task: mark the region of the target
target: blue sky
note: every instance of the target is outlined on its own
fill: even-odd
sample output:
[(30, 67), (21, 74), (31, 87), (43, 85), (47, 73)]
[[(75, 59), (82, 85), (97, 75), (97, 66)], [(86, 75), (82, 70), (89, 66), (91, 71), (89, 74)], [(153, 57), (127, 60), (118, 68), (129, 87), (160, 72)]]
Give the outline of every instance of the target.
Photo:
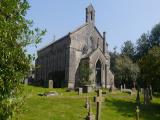
[(133, 41), (134, 44), (143, 32), (150, 31), (152, 27), (156, 24), (160, 22), (160, 0), (29, 0), (31, 7), (27, 14), (27, 18), (34, 20), (34, 27), (38, 27), (42, 29), (47, 29), (47, 32), (42, 41), (35, 50), (31, 45), (28, 49), (29, 53), (36, 53), (37, 49), (40, 49), (54, 40), (54, 35), (56, 39), (57, 39), (65, 35), (69, 32), (73, 30), (81, 25), (85, 22), (85, 9), (91, 2), (94, 7), (96, 11), (96, 25), (100, 32), (107, 31), (107, 42), (109, 45), (109, 49), (111, 52), (116, 45), (119, 52), (120, 48), (124, 41), (129, 40)]

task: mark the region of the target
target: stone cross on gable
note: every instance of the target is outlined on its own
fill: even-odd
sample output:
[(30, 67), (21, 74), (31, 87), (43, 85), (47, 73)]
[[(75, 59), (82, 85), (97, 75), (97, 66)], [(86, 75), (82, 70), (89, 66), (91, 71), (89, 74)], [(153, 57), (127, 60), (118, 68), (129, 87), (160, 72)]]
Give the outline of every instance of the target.
[(100, 120), (101, 107), (102, 99), (102, 90), (99, 89), (97, 92), (96, 102), (97, 106), (96, 113), (96, 120)]

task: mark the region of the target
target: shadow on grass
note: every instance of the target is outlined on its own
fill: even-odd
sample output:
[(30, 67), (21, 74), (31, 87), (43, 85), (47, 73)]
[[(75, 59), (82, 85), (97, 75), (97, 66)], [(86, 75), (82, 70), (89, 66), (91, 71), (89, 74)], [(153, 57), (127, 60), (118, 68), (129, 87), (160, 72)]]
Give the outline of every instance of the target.
[(154, 97), (160, 98), (160, 93), (156, 93), (158, 92), (154, 93)]
[(115, 110), (120, 114), (123, 116), (128, 117), (133, 117), (134, 115), (135, 106), (136, 104), (132, 102), (125, 101), (121, 100), (113, 99), (110, 100), (106, 99), (105, 102), (106, 102), (106, 106), (109, 106)]
[[(131, 118), (135, 119), (136, 113), (135, 114), (136, 108), (136, 103), (132, 101), (119, 100), (115, 99), (107, 100), (106, 98), (105, 103), (106, 101), (106, 106), (109, 106), (115, 110), (120, 114), (126, 118)], [(150, 103), (152, 104), (145, 106), (147, 105), (141, 105), (140, 108), (140, 119), (145, 120), (160, 120), (160, 104)]]

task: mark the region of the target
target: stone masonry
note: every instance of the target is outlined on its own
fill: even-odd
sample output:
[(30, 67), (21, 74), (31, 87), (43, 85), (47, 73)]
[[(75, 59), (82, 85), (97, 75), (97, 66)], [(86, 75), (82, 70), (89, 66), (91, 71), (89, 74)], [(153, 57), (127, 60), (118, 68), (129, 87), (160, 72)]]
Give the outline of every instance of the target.
[(114, 86), (114, 77), (111, 71), (110, 70), (110, 57), (108, 51), (108, 45), (106, 42), (105, 31), (102, 36), (95, 25), (95, 11), (92, 5), (89, 5), (86, 9), (86, 22), (81, 26), (77, 29), (72, 32), (69, 33), (63, 37), (47, 46), (41, 49), (37, 52), (38, 56), (36, 60), (36, 69), (35, 76), (37, 84), (47, 87), (48, 83), (49, 80), (53, 80), (54, 86), (55, 87), (64, 87), (73, 88), (78, 87), (78, 82), (80, 79), (79, 67), (80, 63), (84, 62), (87, 63), (92, 71), (91, 76), (90, 74), (89, 79), (91, 82), (93, 87), (110, 87), (110, 85)]

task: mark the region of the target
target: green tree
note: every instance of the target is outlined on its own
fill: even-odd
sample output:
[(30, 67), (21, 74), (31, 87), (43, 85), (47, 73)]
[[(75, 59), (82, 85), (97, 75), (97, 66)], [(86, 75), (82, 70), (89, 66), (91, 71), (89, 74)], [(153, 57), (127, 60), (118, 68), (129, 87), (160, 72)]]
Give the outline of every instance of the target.
[(91, 85), (91, 81), (89, 80), (89, 76), (92, 72), (92, 70), (90, 69), (88, 64), (86, 63), (81, 63), (79, 67), (79, 71), (81, 72), (79, 72), (80, 76), (80, 81), (79, 82), (80, 86), (89, 85)]
[(133, 86), (136, 81), (139, 74), (139, 66), (137, 64), (133, 63), (133, 62), (128, 56), (122, 55), (118, 57), (117, 56), (116, 63), (116, 72), (115, 76), (117, 81), (118, 79), (120, 84), (124, 83), (128, 84), (126, 85), (131, 88), (132, 86), (133, 88)]
[(150, 43), (151, 47), (156, 46), (160, 46), (160, 23), (157, 24), (152, 28), (150, 36)]
[(121, 49), (121, 54), (127, 56), (133, 60), (135, 54), (135, 50), (134, 45), (130, 40), (125, 42), (124, 43), (124, 44)]
[(141, 78), (143, 82), (144, 87), (147, 87), (151, 85), (153, 86), (154, 90), (156, 90), (160, 89), (160, 85), (159, 87), (160, 81), (160, 47), (156, 46), (155, 46), (149, 50), (147, 55), (143, 56), (141, 60), (140, 59), (140, 63), (139, 66), (140, 64), (141, 74)]
[(145, 33), (144, 32), (141, 36), (137, 41), (136, 57), (137, 60), (138, 58), (138, 60), (142, 57), (147, 54), (149, 49), (150, 49), (154, 46), (160, 46), (160, 23), (156, 24), (152, 29), (151, 32)]
[(138, 60), (146, 54), (147, 54), (150, 44), (149, 41), (149, 34), (143, 33), (139, 39), (137, 41), (136, 53), (135, 57), (136, 55), (136, 60)]
[(8, 120), (12, 118), (19, 109), (19, 107), (21, 104), (23, 99), (21, 95), (22, 91), (22, 87), (21, 83), (23, 79), (29, 70), (32, 57), (31, 55), (27, 55), (26, 52), (26, 46), (33, 43), (34, 44), (40, 42), (42, 34), (43, 36), (45, 32), (46, 31), (42, 31), (37, 28), (33, 30), (29, 28), (32, 27), (32, 21), (26, 19), (26, 13), (30, 6), (27, 0), (1, 0), (0, 3), (0, 59), (0, 111), (0, 119), (3, 120)]
[(110, 68), (113, 73), (116, 73), (115, 62), (116, 59), (119, 55), (116, 50), (116, 47), (114, 47), (114, 51), (113, 52), (109, 52), (110, 58)]

